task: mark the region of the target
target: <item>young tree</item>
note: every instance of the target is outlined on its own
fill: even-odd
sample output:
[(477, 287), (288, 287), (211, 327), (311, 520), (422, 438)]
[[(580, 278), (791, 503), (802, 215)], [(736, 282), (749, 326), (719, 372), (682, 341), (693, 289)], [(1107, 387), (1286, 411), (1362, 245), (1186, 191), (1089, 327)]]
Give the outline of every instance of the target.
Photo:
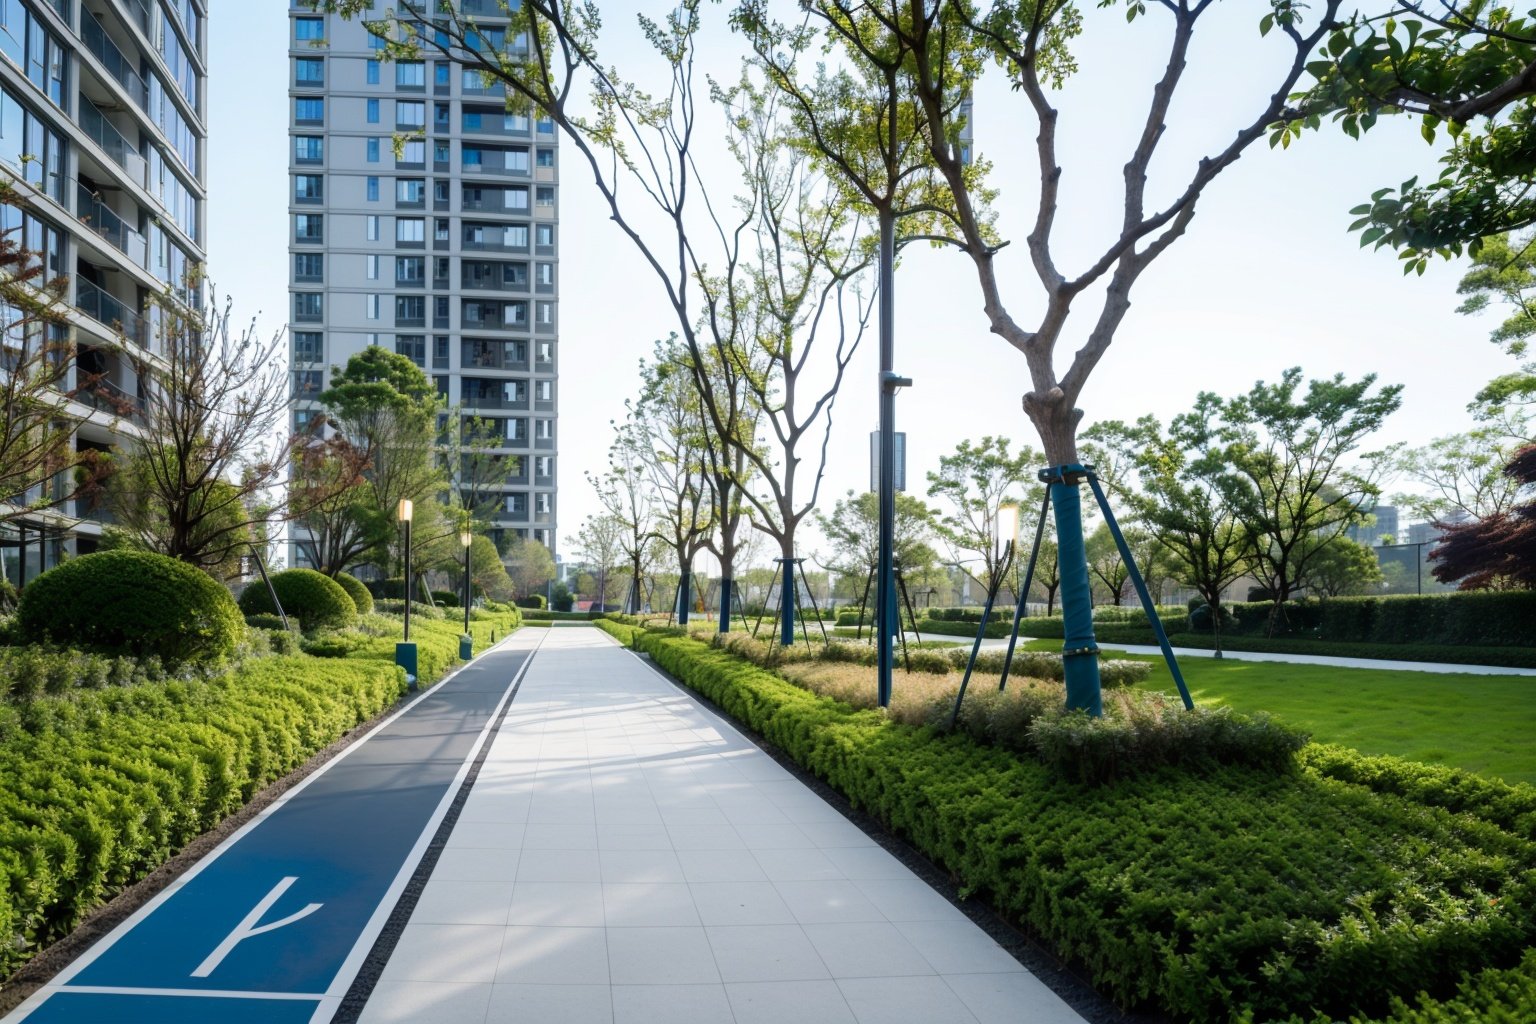
[(509, 578), (511, 588), (518, 596), (525, 597), (541, 594), (556, 574), (554, 559), (547, 547), (533, 540), (515, 538), (498, 563), (504, 565), (504, 575)]
[(337, 433), (323, 438), (323, 416), (314, 422), (316, 433), (300, 440), (296, 450), (289, 487), (297, 493), (305, 511), (296, 519), (295, 542), (309, 566), (331, 577), (349, 568), (378, 543), (374, 519), (368, 515), (369, 482), (366, 475), (371, 466), (366, 453)]
[[(95, 391), (108, 387), (101, 377), (79, 366), (75, 390), (69, 388), (70, 367), (76, 362), (64, 294), (66, 282), (63, 278), (48, 279), (41, 255), (24, 249), (19, 228), (0, 233), (0, 356), (4, 362), (4, 373), (0, 375), (0, 494), (8, 496), (0, 505), (0, 523), (7, 523), (45, 511), (61, 509), (76, 498), (95, 498), (107, 466), (100, 452), (75, 446), (70, 398), (89, 405), (106, 405), (108, 416), (120, 411), (113, 400), (95, 401)], [(13, 187), (0, 183), (0, 209), (10, 209), (17, 201)]]
[[(856, 493), (851, 490), (836, 502), (830, 515), (816, 514), (816, 520), (823, 534), (832, 546), (831, 556), (817, 560), (834, 574), (852, 581), (855, 588), (852, 595), (859, 603), (862, 617), (870, 596), (871, 584), (877, 572), (879, 560), (879, 522), (878, 495), (873, 492)], [(932, 513), (920, 499), (904, 493), (897, 493), (895, 503), (894, 560), (910, 586), (924, 579), (938, 559), (929, 541)]]
[(1526, 360), (1514, 371), (1500, 375), (1478, 392), (1470, 408), (1480, 421), (1515, 423), (1514, 432), (1524, 441), (1532, 440), (1527, 410), (1536, 410), (1536, 360), (1530, 359), (1530, 340), (1536, 336), (1536, 231), (1518, 237), (1503, 233), (1484, 240), (1473, 258), (1473, 269), (1460, 280), (1458, 293), (1467, 297), (1457, 311), (1466, 315), (1479, 315), (1496, 304), (1509, 314), (1491, 333), (1490, 340), (1516, 359)]
[(1394, 501), (1416, 519), (1438, 522), (1466, 518), (1478, 520), (1509, 511), (1517, 499), (1521, 484), (1503, 471), (1520, 445), (1509, 437), (1511, 426), (1485, 427), (1434, 439), (1421, 448), (1403, 448), (1394, 456), (1393, 467), (1399, 474), (1417, 483), (1422, 489), (1418, 492), (1395, 495)]
[(1040, 485), (1033, 483), (1040, 456), (1027, 445), (1012, 452), (1010, 439), (988, 435), (976, 443), (963, 439), (951, 455), (941, 456), (938, 472), (929, 471), (927, 496), (945, 502), (949, 509), (936, 514), (934, 524), (939, 536), (949, 545), (953, 558), (964, 567), (967, 561), (980, 564), (979, 570), (963, 569), (986, 591), (1000, 570), (1002, 543), (1013, 538), (999, 538), (999, 511), (1003, 505), (1019, 505), (1021, 530), (1026, 528), (1041, 500)]
[(1373, 393), (1375, 374), (1347, 383), (1341, 374), (1331, 379), (1309, 381), (1301, 394), (1301, 368), (1291, 368), (1274, 385), (1259, 380), (1248, 393), (1223, 402), (1203, 394), (1198, 401), (1220, 415), (1221, 456), (1230, 468), (1221, 478), (1234, 509), (1254, 535), (1254, 565), (1261, 580), (1275, 596), (1269, 631), (1273, 634), (1284, 614), (1284, 603), (1300, 586), (1327, 541), (1364, 519), (1380, 494), (1376, 479), (1387, 460), (1379, 453), (1365, 454), (1353, 464), (1349, 461), (1400, 402), (1401, 385), (1386, 386)]
[[(1102, 523), (1085, 539), (1085, 549), (1090, 571), (1103, 587), (1103, 592), (1113, 606), (1121, 606), (1130, 588), (1129, 569), (1121, 556), (1107, 523)], [(1125, 530), (1126, 540), (1130, 542), (1133, 531)]]
[[(1064, 176), (1058, 153), (1061, 119), (1049, 91), (1063, 87), (1077, 70), (1069, 46), (1095, 19), (1115, 17), (1109, 12), (1084, 14), (1077, 5), (1055, 2), (1026, 5), (811, 0), (806, 7), (828, 26), (827, 36), (843, 61), (867, 61), (859, 47), (844, 43), (836, 28), (847, 21), (874, 19), (891, 42), (914, 56), (908, 64), (932, 164), (949, 191), (947, 230), (974, 266), (990, 329), (1023, 355), (1029, 390), (1023, 396), (1024, 410), (1040, 435), (1047, 462), (1058, 470), (1051, 487), (1060, 555), (1067, 648), (1091, 649), (1094, 645), (1079, 488), (1084, 477), (1077, 442), (1078, 398), (1128, 313), (1133, 286), (1152, 263), (1189, 228), (1202, 192), (1278, 119), (1318, 44), (1327, 36), (1342, 0), (1326, 0), (1305, 10), (1290, 0), (1273, 0), (1268, 18), (1283, 59), (1268, 97), (1238, 121), (1230, 142), (1181, 173), (1172, 186), (1155, 193), (1173, 196), (1162, 208), (1149, 208), (1148, 178), (1191, 61), (1196, 31), (1213, 4), (1124, 2), (1125, 16), (1136, 21), (1165, 19), (1167, 66), (1144, 100), (1146, 116), (1130, 145), (1117, 202), (1124, 213), (1110, 238), (1096, 244), (1074, 231), (1072, 243), (1090, 254), (1082, 270), (1069, 273), (1058, 260), (1057, 227)], [(999, 248), (966, 139), (967, 99), (984, 68), (999, 65), (1035, 126), (1038, 180), (1028, 186), (1039, 195), (1033, 224), (1025, 238), (1039, 298), (1011, 306), (995, 258)], [(1067, 660), (1067, 706), (1100, 713), (1097, 660), (1078, 656)], [(1054, 356), (1080, 306), (1094, 301), (1099, 297), (1083, 342), (1062, 373)], [(1223, 46), (1219, 58), (1224, 64), (1250, 59)], [(1015, 318), (1017, 308), (1030, 308), (1030, 320)]]
[(1306, 562), (1307, 567), (1300, 584), (1312, 594), (1321, 597), (1334, 597), (1363, 594), (1382, 582), (1384, 578), (1376, 553), (1370, 548), (1343, 535), (1336, 535), (1318, 544), (1319, 550)]
[(166, 305), (155, 347), (159, 358), (135, 355), (136, 346), (121, 346), (143, 385), (142, 428), (110, 490), (118, 524), (140, 545), (211, 571), (228, 564), (270, 523), (304, 515), (310, 504), (326, 497), (318, 488), (290, 491), (286, 503), (274, 496), (284, 479), (296, 442), (287, 436), (288, 383), (281, 331), (264, 341), (250, 324), (238, 335), (231, 333), (229, 302), (221, 309), (214, 305), (194, 314)]
[(516, 592), (515, 585), (494, 543), (486, 536), (475, 534), (472, 539), (470, 547), (470, 571), (471, 583), (476, 590), (493, 600), (503, 601), (512, 598)]
[(596, 493), (606, 518), (619, 527), (619, 545), (629, 569), (629, 586), (624, 603), (624, 610), (633, 615), (641, 611), (646, 566), (650, 559), (650, 549), (655, 536), (655, 496), (645, 477), (639, 452), (640, 439), (620, 429), (609, 451), (610, 470), (600, 478), (588, 473), (587, 478)]
[(1100, 443), (1120, 454), (1139, 477), (1140, 490), (1122, 489), (1138, 518), (1167, 555), (1174, 578), (1194, 589), (1211, 609), (1211, 623), (1219, 654), (1223, 596), (1229, 587), (1252, 571), (1254, 536), (1231, 499), (1241, 485), (1228, 478), (1229, 471), (1214, 433), (1220, 418), (1220, 399), (1205, 393), (1198, 398), (1192, 411), (1173, 418), (1166, 434), (1157, 419), (1147, 415), (1131, 426), (1115, 420), (1096, 424), (1089, 433)]
[(616, 570), (623, 565), (625, 558), (623, 543), (626, 525), (607, 513), (586, 518), (575, 537), (567, 537), (566, 543), (588, 567), (595, 579), (591, 585), (598, 606), (604, 607), (609, 603), (608, 597), (617, 576)]

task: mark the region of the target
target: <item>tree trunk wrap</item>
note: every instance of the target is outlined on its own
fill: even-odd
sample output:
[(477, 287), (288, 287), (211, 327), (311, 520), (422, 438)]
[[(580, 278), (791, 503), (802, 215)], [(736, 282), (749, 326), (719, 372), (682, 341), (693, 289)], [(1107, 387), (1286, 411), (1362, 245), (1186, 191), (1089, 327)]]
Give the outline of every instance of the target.
[(686, 560), (681, 563), (681, 569), (678, 588), (678, 622), (680, 626), (686, 626), (689, 621), (689, 614), (691, 607), (691, 566)]
[(1067, 709), (1082, 709), (1095, 717), (1102, 717), (1102, 700), (1096, 639), (1094, 635), (1089, 577), (1082, 524), (1079, 482), (1064, 482), (1063, 477), (1070, 477), (1073, 467), (1057, 467), (1050, 471), (1054, 479), (1050, 484), (1057, 531), (1061, 600), (1064, 619), (1063, 651)]

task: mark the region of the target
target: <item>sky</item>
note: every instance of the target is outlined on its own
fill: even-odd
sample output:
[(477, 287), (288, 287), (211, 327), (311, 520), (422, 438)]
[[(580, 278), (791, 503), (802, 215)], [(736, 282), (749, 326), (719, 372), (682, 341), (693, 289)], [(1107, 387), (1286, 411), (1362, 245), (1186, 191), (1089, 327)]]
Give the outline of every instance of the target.
[[(1437, 156), (1407, 119), (1386, 119), (1361, 142), (1325, 129), (1283, 152), (1259, 143), (1206, 190), (1189, 231), (1145, 272), (1132, 295), (1132, 309), (1080, 399), (1086, 423), (1152, 414), (1164, 420), (1185, 410), (1201, 390), (1232, 395), (1299, 365), (1308, 377), (1377, 375), (1383, 383), (1404, 385), (1402, 403), (1375, 441), (1416, 444), (1472, 426), (1465, 408), (1477, 388), (1512, 364), (1488, 339), (1495, 318), (1458, 315), (1456, 287), (1467, 263), (1435, 261), (1423, 276), (1404, 277), (1392, 252), (1359, 248), (1348, 211), (1381, 187), (1433, 172)], [(209, 20), (209, 270), (216, 288), (268, 333), (285, 327), (287, 306), (287, 5), (264, 3), (215, 5)], [(561, 194), (559, 552), (598, 505), (584, 476), (604, 471), (611, 427), (637, 389), (636, 363), (677, 326), (656, 281), (601, 207), (594, 187), (566, 145)], [(924, 475), (962, 440), (994, 434), (1039, 447), (1019, 402), (1028, 382), (1022, 356), (989, 332), (972, 263), (959, 252), (922, 249), (905, 254), (896, 275), (896, 371), (915, 380), (897, 399), (897, 429), (907, 431), (909, 489), (921, 493)], [(1140, 129), (1151, 84), (1161, 71), (1167, 31), (1157, 12), (1128, 26), (1121, 11), (1087, 7), (1077, 73), (1057, 95), (1063, 187), (1057, 259), (1069, 276), (1091, 261), (1118, 229), (1120, 172)], [(1284, 57), (1275, 38), (1260, 41), (1252, 4), (1227, 3), (1201, 28), (1150, 179), (1149, 207), (1175, 195), (1200, 155), (1220, 149), (1259, 107)], [(974, 126), (977, 152), (992, 163), (999, 230), (1014, 243), (997, 257), (1004, 298), (1017, 320), (1027, 323), (1042, 305), (1023, 247), (1036, 204), (1035, 126), (1024, 101), (994, 74), (977, 91)], [(868, 484), (868, 435), (877, 417), (877, 349), (872, 329), (838, 397), (819, 507)], [(604, 3), (603, 57), (643, 82), (656, 63), (634, 25), (637, 10), (665, 13), (667, 4)], [(706, 72), (734, 78), (744, 47), (721, 26), (726, 7), (707, 6)], [(1083, 304), (1056, 355), (1062, 373), (1096, 305)], [(728, 189), (730, 170), (717, 146), (701, 152), (706, 178)]]

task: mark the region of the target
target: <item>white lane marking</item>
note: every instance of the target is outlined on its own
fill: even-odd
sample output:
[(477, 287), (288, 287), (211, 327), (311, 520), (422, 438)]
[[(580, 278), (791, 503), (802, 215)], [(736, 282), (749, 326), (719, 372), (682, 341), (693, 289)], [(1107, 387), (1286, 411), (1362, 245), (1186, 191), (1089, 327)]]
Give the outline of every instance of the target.
[(462, 786), (474, 762), (491, 738), (501, 714), (524, 677), (549, 634), (546, 630), (527, 656), (490, 715), (469, 752), (391, 884), (336, 975), (311, 1019), (311, 1024), (324, 1024), (334, 1016), (356, 976), (393, 913), (394, 909)]
[(285, 917), (263, 925), (257, 925), (258, 921), (297, 880), (297, 876), (284, 876), (255, 906), (191, 974), (195, 978), (207, 978), (237, 945), (247, 939), (293, 924), (319, 910), (324, 905), (320, 903), (310, 903), (303, 908)]
[[(410, 710), (417, 704), (431, 696), (464, 668), (475, 662), (456, 668), (393, 714), (288, 790), (232, 834), (114, 929), (32, 994), (2, 1020), (7, 1024), (19, 1024), (54, 993), (63, 990), (71, 978), (80, 973), (239, 841), (312, 783)], [(486, 650), (486, 654), (507, 644), (520, 634), (514, 631)], [(67, 991), (81, 990), (71, 985)]]
[(141, 996), (164, 996), (173, 997), (239, 999), (277, 1001), (317, 1001), (323, 998), (321, 994), (226, 990), (141, 988), (137, 987), (80, 985), (67, 987), (61, 990), (64, 994), (95, 994)]

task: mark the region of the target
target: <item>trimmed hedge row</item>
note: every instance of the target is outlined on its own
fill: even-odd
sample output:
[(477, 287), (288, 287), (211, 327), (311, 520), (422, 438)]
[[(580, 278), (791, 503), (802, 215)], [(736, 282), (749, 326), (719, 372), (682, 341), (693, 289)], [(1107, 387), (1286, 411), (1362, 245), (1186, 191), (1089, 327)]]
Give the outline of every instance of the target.
[(246, 615), (277, 614), (272, 597), (274, 591), (285, 613), (299, 619), (306, 634), (325, 629), (343, 629), (355, 623), (359, 607), (340, 583), (313, 569), (295, 568), (277, 572), (270, 577), (271, 591), (261, 583), (249, 584), (240, 595), (239, 608)]
[[(1288, 638), (1230, 637), (1224, 634), (1221, 643), (1223, 651), (1270, 653), (1477, 665), (1536, 668), (1536, 647), (1486, 647), (1391, 644), (1371, 644)], [(1115, 643), (1153, 645), (1157, 641), (1149, 629), (1137, 631), (1128, 629), (1105, 636), (1095, 631), (1101, 643), (1109, 646)], [(1169, 635), (1173, 647), (1213, 650), (1216, 645), (1209, 634), (1186, 632)]]
[(1200, 1022), (1388, 1013), (1393, 996), (1451, 996), (1465, 972), (1511, 967), (1536, 939), (1536, 842), (1484, 820), (1306, 769), (1283, 777), (1232, 767), (1199, 777), (1167, 770), (1091, 791), (1056, 778), (1044, 767), (961, 737), (890, 723), (875, 711), (855, 711), (690, 639), (601, 622), (599, 626), (647, 651), (658, 664), (899, 832), (972, 891), (1043, 935), (1062, 955), (1084, 962), (1096, 983), (1122, 1006), (1152, 1005), (1178, 1019)]
[[(171, 854), (353, 727), (374, 717), (404, 694), (404, 676), (393, 663), (394, 639), (373, 637), (345, 661), (321, 661), (305, 656), (260, 658), (209, 682), (179, 682), (82, 692), (69, 699), (39, 699), (20, 705), (0, 704), (0, 977), (7, 975), (46, 944), (68, 933), (86, 913), (166, 860)], [(457, 660), (458, 626), (423, 622), (416, 631), (421, 679), (432, 681)], [(512, 612), (491, 622), (475, 623), (477, 634), (513, 628), (518, 620)]]

